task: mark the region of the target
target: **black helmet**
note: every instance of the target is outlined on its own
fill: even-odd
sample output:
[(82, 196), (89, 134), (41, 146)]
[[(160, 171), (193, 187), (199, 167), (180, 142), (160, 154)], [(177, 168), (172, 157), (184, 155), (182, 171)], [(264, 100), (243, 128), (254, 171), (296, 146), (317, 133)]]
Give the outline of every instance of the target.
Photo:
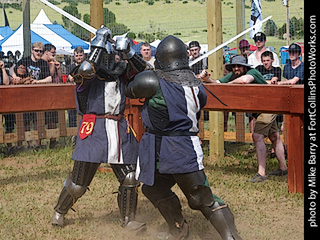
[(188, 53), (185, 45), (181, 40), (171, 35), (169, 35), (162, 40), (158, 46), (157, 49), (155, 57), (156, 58), (155, 67), (156, 69), (160, 69), (164, 71), (168, 71), (184, 69), (189, 69)]

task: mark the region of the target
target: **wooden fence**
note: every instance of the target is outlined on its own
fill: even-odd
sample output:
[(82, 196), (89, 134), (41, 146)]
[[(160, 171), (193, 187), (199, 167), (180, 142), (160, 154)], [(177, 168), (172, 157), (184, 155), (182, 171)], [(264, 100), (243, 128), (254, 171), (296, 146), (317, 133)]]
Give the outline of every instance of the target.
[[(287, 128), (287, 135), (286, 140), (287, 144), (288, 166), (288, 188), (290, 192), (304, 192), (304, 132), (303, 127), (304, 105), (304, 87), (295, 85), (293, 86), (272, 86), (268, 85), (264, 86), (252, 84), (246, 85), (208, 84), (207, 87), (218, 96), (224, 102), (229, 106), (224, 106), (208, 93), (208, 99), (205, 109), (209, 111), (222, 111), (237, 112), (237, 117), (244, 118), (243, 112), (252, 112), (281, 113), (286, 114)], [(15, 133), (3, 134), (2, 123), (2, 118), (0, 118), (0, 143), (11, 143), (26, 140), (34, 140), (76, 135), (77, 127), (67, 128), (65, 110), (75, 108), (74, 93), (74, 85), (64, 84), (45, 84), (47, 85), (11, 86), (0, 86), (0, 113), (15, 113), (17, 130)], [(144, 131), (141, 119), (141, 110), (143, 103), (135, 98), (134, 100), (127, 100), (126, 110), (125, 113), (137, 134), (137, 138), (140, 139)], [(23, 117), (23, 112), (33, 112), (37, 111), (37, 130), (24, 132)], [(54, 129), (45, 129), (45, 122), (44, 111), (58, 110), (59, 128)], [(238, 122), (237, 130), (232, 137), (237, 141), (242, 142), (246, 141), (246, 135), (244, 126), (240, 127)], [(208, 133), (201, 132), (200, 137), (208, 139)], [(211, 146), (216, 143), (209, 141)]]

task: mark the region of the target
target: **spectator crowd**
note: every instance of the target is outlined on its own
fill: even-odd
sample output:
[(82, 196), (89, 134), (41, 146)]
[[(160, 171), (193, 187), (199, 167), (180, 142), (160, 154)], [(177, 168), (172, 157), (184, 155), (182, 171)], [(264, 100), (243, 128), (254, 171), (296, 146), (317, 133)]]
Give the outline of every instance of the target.
[[(266, 36), (262, 31), (255, 34), (253, 39), (256, 50), (250, 53), (250, 46), (249, 41), (242, 39), (239, 43), (239, 50), (240, 54), (232, 57), (228, 53), (224, 54), (223, 63), (224, 68), (223, 75), (218, 79), (212, 79), (208, 70), (208, 62), (207, 57), (191, 66), (191, 69), (197, 77), (205, 83), (212, 83), (219, 84), (223, 83), (234, 84), (248, 84), (252, 83), (261, 84), (290, 85), (304, 83), (304, 64), (302, 60), (302, 50), (299, 44), (293, 43), (288, 47), (289, 59), (283, 68), (280, 65), (279, 58), (272, 47), (266, 47), (267, 40)], [(49, 44), (43, 45), (40, 41), (32, 44), (30, 56), (21, 58), (19, 60), (15, 59), (12, 53), (8, 55), (8, 60), (10, 56), (10, 63), (0, 60), (0, 85), (20, 85), (54, 83), (73, 83), (74, 79), (70, 73), (83, 62), (86, 56), (83, 49), (80, 47), (75, 48), (73, 57), (65, 56), (62, 58), (57, 58), (55, 45)], [(258, 170), (257, 174), (247, 181), (254, 182), (261, 182), (267, 179), (266, 168), (266, 147), (264, 143), (264, 138), (269, 137), (272, 144), (271, 153), (273, 157), (277, 157), (279, 164), (279, 169), (268, 174), (271, 175), (283, 175), (287, 174), (287, 167), (285, 161), (285, 149), (279, 134), (278, 122), (282, 123), (282, 117), (275, 114), (257, 114), (245, 113), (249, 120), (249, 128), (251, 133), (257, 154), (258, 164)], [(150, 69), (154, 68), (155, 61), (155, 57), (151, 55), (151, 47), (149, 43), (145, 42), (140, 46), (140, 55), (148, 64)], [(201, 56), (201, 46), (198, 41), (192, 40), (186, 46), (189, 53), (189, 61), (193, 61)], [(37, 130), (37, 116), (35, 112), (23, 114), (25, 132), (32, 129)], [(58, 113), (55, 111), (45, 112), (45, 123), (48, 129), (54, 129), (58, 127)], [(15, 128), (15, 114), (3, 114), (3, 119), (5, 123), (5, 133), (12, 133)], [(68, 117), (69, 127), (77, 127), (77, 114), (75, 110), (68, 110)], [(28, 147), (38, 148), (42, 145), (38, 141), (28, 142)], [(56, 143), (56, 139), (50, 139), (49, 147), (54, 147)], [(115, 62), (120, 61), (120, 56), (116, 55)], [(229, 113), (225, 112), (225, 124)], [(20, 58), (20, 53), (15, 56)], [(10, 149), (12, 144), (7, 144)], [(227, 131), (227, 123), (224, 130)], [(2, 53), (0, 57), (2, 58), (4, 54)], [(17, 146), (21, 145), (20, 141)]]

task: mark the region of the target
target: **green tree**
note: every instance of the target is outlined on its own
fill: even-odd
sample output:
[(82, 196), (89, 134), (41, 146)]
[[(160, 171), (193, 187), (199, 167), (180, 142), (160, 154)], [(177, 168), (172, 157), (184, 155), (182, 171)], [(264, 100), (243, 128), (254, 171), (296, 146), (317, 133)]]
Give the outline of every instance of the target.
[(270, 19), (266, 22), (266, 23), (265, 27), (264, 32), (267, 36), (275, 36), (277, 33), (277, 27), (274, 21)]
[(90, 15), (88, 14), (84, 14), (83, 19), (84, 22), (90, 25)]
[[(67, 18), (63, 16), (62, 15), (63, 24), (66, 29), (73, 34), (78, 37), (84, 40), (89, 41), (90, 39), (90, 35), (89, 31), (86, 30), (81, 27), (77, 24)], [(66, 6), (62, 9), (75, 17), (79, 19), (81, 19), (81, 15), (78, 11), (77, 6), (74, 4), (70, 4), (72, 5)]]
[[(63, 10), (75, 17), (79, 19), (81, 19), (81, 15), (78, 11), (77, 7), (74, 5), (71, 5), (63, 7)], [(62, 16), (63, 23), (65, 28), (69, 31), (73, 31), (72, 30), (76, 24), (72, 21), (67, 18), (68, 17)]]
[(106, 8), (103, 8), (103, 22), (106, 27), (108, 25), (106, 24), (112, 23), (116, 23), (116, 17), (114, 13), (108, 10), (110, 9)]

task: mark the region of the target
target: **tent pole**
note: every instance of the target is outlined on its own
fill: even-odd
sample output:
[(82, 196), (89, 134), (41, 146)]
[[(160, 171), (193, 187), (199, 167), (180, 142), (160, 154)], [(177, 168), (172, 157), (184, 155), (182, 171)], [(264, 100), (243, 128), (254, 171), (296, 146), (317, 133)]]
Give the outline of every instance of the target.
[(23, 42), (24, 48), (23, 57), (26, 57), (30, 55), (31, 53), (31, 41), (30, 22), (30, 0), (22, 0), (23, 21)]

